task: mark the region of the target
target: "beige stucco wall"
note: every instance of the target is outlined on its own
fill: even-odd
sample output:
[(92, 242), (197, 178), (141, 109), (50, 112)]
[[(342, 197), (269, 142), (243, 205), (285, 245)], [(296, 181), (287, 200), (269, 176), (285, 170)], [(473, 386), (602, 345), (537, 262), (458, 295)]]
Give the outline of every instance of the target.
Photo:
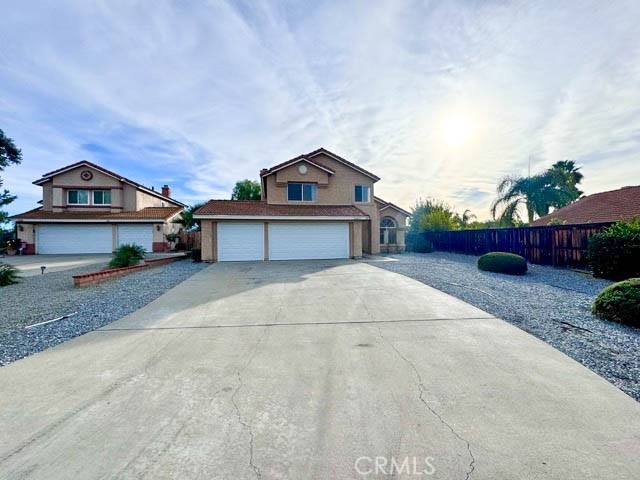
[[(43, 209), (51, 211), (85, 211), (89, 208), (96, 212), (108, 212), (135, 211), (147, 207), (163, 207), (163, 199), (139, 190), (135, 187), (87, 166), (81, 166), (70, 171), (54, 176), (52, 180), (43, 184)], [(111, 191), (111, 206), (76, 206), (68, 205), (66, 191), (70, 189), (86, 189), (90, 190), (103, 189)], [(80, 174), (87, 169), (93, 173), (92, 179), (88, 181), (82, 180)], [(164, 206), (171, 206), (167, 201)]]
[(216, 255), (217, 250), (216, 245), (217, 227), (216, 222), (209, 220), (201, 220), (201, 260), (210, 262), (217, 260)]
[[(287, 197), (287, 182), (318, 182), (317, 201), (313, 204), (326, 205), (355, 205), (371, 218), (371, 226), (362, 230), (362, 248), (368, 253), (379, 253), (379, 224), (378, 209), (374, 202), (374, 182), (371, 178), (332, 158), (323, 154), (313, 158), (319, 163), (335, 171), (335, 174), (331, 175), (305, 162), (309, 171), (304, 175), (299, 173), (298, 168), (301, 161), (265, 178), (267, 193), (267, 202), (273, 204), (298, 204), (302, 202), (288, 202)], [(364, 185), (370, 187), (370, 201), (365, 203), (355, 201), (355, 185)], [(328, 179), (328, 183), (320, 183), (319, 179)]]
[[(24, 242), (32, 244), (36, 243), (35, 242), (35, 229), (38, 227), (34, 224), (20, 223), (18, 225), (17, 237)], [(19, 229), (22, 228), (22, 231)]]

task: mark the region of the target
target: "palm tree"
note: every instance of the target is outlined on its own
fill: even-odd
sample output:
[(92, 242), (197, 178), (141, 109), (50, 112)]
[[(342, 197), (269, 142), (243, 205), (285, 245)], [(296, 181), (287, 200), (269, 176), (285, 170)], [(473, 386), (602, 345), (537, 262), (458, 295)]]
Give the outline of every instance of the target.
[(466, 209), (461, 216), (460, 216), (456, 214), (456, 216), (461, 228), (466, 228), (471, 221), (477, 219), (476, 215), (472, 213), (470, 209)]
[(172, 222), (182, 226), (185, 230), (190, 231), (200, 231), (200, 222), (193, 218), (194, 211), (204, 205), (204, 203), (199, 203), (184, 209), (179, 218), (178, 218)]
[[(583, 177), (580, 168), (576, 167), (574, 161), (566, 160), (554, 163), (552, 167), (539, 174), (529, 177), (523, 177), (509, 176), (502, 179), (497, 188), (498, 197), (491, 206), (491, 212), (494, 218), (504, 225), (513, 225), (522, 220), (519, 214), (520, 207), (525, 207), (529, 223), (533, 221), (536, 215), (540, 217), (548, 214), (551, 208), (560, 208), (578, 199), (583, 193), (576, 187)], [(499, 208), (503, 209), (499, 217), (495, 217)]]

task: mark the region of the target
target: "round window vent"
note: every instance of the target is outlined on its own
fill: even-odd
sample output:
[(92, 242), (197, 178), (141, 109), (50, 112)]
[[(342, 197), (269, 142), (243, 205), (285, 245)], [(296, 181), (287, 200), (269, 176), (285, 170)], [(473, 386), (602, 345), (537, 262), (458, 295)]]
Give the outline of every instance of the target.
[(298, 169), (300, 174), (304, 175), (305, 174), (306, 174), (308, 170), (307, 169), (306, 165), (302, 164), (303, 165), (300, 165)]

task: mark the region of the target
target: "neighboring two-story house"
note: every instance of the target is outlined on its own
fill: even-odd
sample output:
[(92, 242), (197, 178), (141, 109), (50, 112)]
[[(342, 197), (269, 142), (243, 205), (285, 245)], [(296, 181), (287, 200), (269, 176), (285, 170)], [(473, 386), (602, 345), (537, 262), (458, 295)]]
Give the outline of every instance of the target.
[(16, 223), (18, 238), (27, 243), (25, 253), (49, 254), (88, 253), (112, 253), (119, 245), (134, 243), (142, 246), (148, 251), (166, 251), (170, 247), (164, 235), (179, 231), (179, 226), (173, 222), (183, 210), (184, 204), (172, 199), (169, 187), (165, 185), (160, 192), (146, 187), (88, 161), (81, 161), (45, 174), (33, 183), (43, 187), (43, 197), (39, 208), (11, 217)]
[(263, 199), (255, 201), (211, 200), (195, 212), (194, 218), (201, 220), (202, 259), (208, 261), (230, 261), (359, 258), (364, 254), (404, 250), (404, 237), (406, 221), (410, 213), (393, 204), (374, 196), (374, 184), (381, 179), (372, 173), (323, 148), (313, 152), (302, 155), (260, 172)]

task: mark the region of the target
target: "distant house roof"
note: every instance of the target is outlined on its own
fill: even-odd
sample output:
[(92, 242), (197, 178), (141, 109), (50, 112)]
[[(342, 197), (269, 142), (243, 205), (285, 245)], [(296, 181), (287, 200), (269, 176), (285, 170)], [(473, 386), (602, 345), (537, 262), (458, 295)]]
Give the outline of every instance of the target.
[(323, 165), (313, 158), (321, 155), (325, 155), (369, 177), (375, 181), (381, 180), (380, 178), (372, 173), (345, 159), (323, 148), (320, 148), (309, 153), (303, 154), (267, 169), (263, 169), (260, 173), (261, 177), (267, 176), (281, 169), (304, 160), (326, 171), (330, 174), (336, 173), (333, 170)]
[(46, 211), (39, 208), (10, 217), (10, 220), (42, 222), (59, 222), (63, 223), (84, 222), (110, 223), (127, 222), (136, 222), (140, 223), (145, 222), (163, 222), (178, 214), (183, 210), (182, 207), (147, 207), (140, 210), (115, 213), (67, 211), (63, 212)]
[(400, 212), (409, 217), (411, 216), (411, 213), (392, 203), (384, 200), (379, 197), (374, 196), (374, 200), (379, 203), (381, 204), (380, 212), (381, 211), (390, 208), (395, 209), (395, 210)]
[(98, 165), (86, 160), (80, 161), (43, 174), (41, 178), (33, 182), (35, 185), (41, 185), (51, 180), (54, 176), (83, 166), (87, 166), (99, 171), (107, 175), (129, 184), (149, 194), (181, 206), (186, 208), (186, 205), (172, 198), (164, 196), (161, 193), (147, 187), (116, 173)]
[(285, 217), (293, 219), (297, 217), (306, 218), (314, 217), (318, 220), (322, 217), (331, 217), (337, 219), (369, 219), (368, 215), (353, 205), (293, 205), (289, 204), (283, 205), (269, 204), (265, 201), (211, 200), (194, 212), (194, 218), (228, 218), (249, 217), (253, 218), (268, 217)]
[(568, 224), (601, 223), (629, 220), (635, 217), (640, 218), (640, 186), (628, 186), (621, 189), (598, 193), (586, 196), (571, 204), (557, 210), (532, 222), (531, 226), (543, 226), (557, 221)]

